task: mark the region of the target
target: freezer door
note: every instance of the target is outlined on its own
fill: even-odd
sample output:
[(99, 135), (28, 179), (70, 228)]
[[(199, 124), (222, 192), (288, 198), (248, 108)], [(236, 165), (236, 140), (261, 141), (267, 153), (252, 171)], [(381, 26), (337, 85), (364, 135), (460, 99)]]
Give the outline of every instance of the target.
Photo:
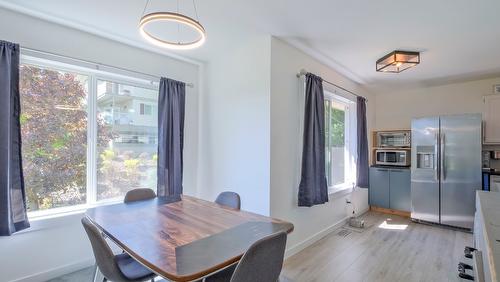
[(439, 223), (439, 167), (438, 157), (439, 149), (438, 145), (439, 135), (439, 117), (432, 118), (421, 118), (412, 120), (412, 133), (411, 140), (412, 144), (411, 171), (411, 218), (431, 222)]
[(447, 225), (471, 229), (473, 226), (473, 221), (475, 209), (475, 198), (476, 190), (481, 190), (482, 185), (481, 156), (481, 114), (467, 114), (469, 115), (451, 116), (444, 116), (440, 117), (441, 129), (440, 145), (441, 151), (441, 202), (441, 223)]

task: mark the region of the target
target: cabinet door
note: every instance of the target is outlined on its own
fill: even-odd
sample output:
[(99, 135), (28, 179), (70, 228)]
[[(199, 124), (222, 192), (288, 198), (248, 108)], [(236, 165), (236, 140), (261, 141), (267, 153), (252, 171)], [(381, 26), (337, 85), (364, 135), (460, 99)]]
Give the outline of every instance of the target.
[(390, 186), (389, 179), (389, 170), (384, 168), (379, 168), (371, 167), (369, 173), (370, 183), (369, 187), (370, 205), (378, 207), (386, 208), (390, 208), (390, 195), (389, 184)]
[(485, 96), (484, 99), (483, 117), (484, 119), (484, 143), (491, 143), (500, 144), (500, 95), (491, 95), (489, 96)]
[(410, 212), (411, 208), (411, 184), (410, 169), (390, 169), (390, 205), (391, 209), (406, 211)]

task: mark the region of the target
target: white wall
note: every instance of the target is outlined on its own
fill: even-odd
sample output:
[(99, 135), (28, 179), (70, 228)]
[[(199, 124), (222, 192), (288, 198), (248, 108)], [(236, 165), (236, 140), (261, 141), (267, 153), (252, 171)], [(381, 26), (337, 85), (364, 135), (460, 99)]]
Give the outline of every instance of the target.
[(359, 212), (368, 209), (368, 196), (367, 189), (356, 189), (352, 195), (346, 195), (331, 197), (328, 203), (309, 208), (297, 206), (298, 181), (300, 172), (300, 159), (298, 147), (302, 137), (299, 133), (299, 126), (304, 117), (299, 116), (302, 96), (299, 96), (299, 80), (296, 76), (297, 72), (303, 68), (343, 87), (368, 98), (367, 118), (369, 131), (374, 125), (374, 111), (375, 97), (367, 92), (358, 85), (304, 53), (276, 38), (272, 38), (271, 43), (271, 191), (271, 216), (289, 221), (294, 224), (295, 229), (288, 239), (288, 254), (294, 253), (314, 240), (318, 239), (338, 223), (345, 219), (345, 198), (351, 198)]
[[(185, 135), (185, 179), (184, 185), (186, 194), (196, 194), (198, 134), (198, 66), (128, 46), (79, 31), (57, 25), (5, 10), (0, 8), (0, 39), (18, 43), (22, 46), (105, 64), (195, 83), (195, 88), (187, 88)], [(18, 234), (8, 237), (0, 237), (0, 281), (6, 281), (22, 279), (37, 281), (48, 279), (72, 269), (75, 270), (91, 263), (93, 259), (91, 249), (80, 222), (81, 214), (60, 219), (51, 220), (50, 226), (44, 229)], [(40, 226), (41, 222), (34, 222), (33, 226)]]
[(388, 129), (411, 128), (411, 118), (437, 115), (469, 113), (481, 113), (483, 104), (482, 97), (486, 95), (493, 95), (493, 84), (500, 84), (500, 78), (488, 79), (434, 86), (406, 89), (399, 89), (389, 92), (381, 92), (377, 93), (376, 106), (376, 128), (380, 130), (383, 129)]
[(209, 200), (214, 200), (220, 192), (230, 190), (239, 193), (242, 199), (242, 209), (265, 215), (269, 215), (270, 139), (270, 36), (246, 34), (241, 38), (229, 38), (225, 49), (212, 56), (206, 66), (206, 90), (202, 98), (202, 113), (200, 144), (200, 173), (198, 195), (202, 198)]

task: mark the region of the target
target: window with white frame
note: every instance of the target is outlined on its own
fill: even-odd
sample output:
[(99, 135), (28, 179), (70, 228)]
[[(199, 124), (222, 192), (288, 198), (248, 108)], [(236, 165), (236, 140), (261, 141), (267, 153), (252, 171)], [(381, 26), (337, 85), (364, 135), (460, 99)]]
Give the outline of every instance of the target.
[(326, 175), (330, 193), (345, 189), (351, 188), (355, 182), (356, 174), (355, 158), (356, 152), (356, 111), (355, 102), (342, 96), (325, 90), (325, 145)]
[(57, 61), (21, 55), (20, 77), (22, 153), (27, 203), (30, 216), (38, 215), (96, 204), (105, 201), (121, 200), (127, 191), (134, 188), (156, 188), (157, 132), (157, 119), (154, 115), (157, 108), (157, 85), (152, 85), (149, 81), (112, 73), (108, 73)]

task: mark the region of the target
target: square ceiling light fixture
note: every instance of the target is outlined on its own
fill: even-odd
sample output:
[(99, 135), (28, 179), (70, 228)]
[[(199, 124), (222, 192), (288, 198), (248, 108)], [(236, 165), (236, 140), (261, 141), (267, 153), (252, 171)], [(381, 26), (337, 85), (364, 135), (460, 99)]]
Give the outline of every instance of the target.
[(420, 63), (420, 52), (405, 51), (395, 50), (376, 61), (376, 72), (382, 72), (399, 73), (407, 69), (417, 65)]

